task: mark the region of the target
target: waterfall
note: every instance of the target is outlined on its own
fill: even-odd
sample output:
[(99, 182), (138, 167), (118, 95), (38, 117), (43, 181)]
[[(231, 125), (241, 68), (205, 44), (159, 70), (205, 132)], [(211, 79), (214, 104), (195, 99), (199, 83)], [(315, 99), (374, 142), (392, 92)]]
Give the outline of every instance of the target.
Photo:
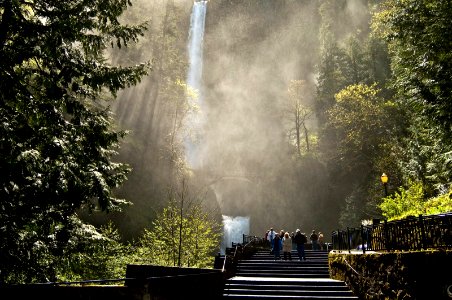
[(249, 235), (250, 227), (250, 217), (244, 217), (240, 216), (234, 217), (223, 215), (223, 237), (222, 239), (220, 253), (225, 254), (226, 247), (231, 247), (233, 242), (236, 243), (243, 243), (243, 234)]
[(197, 91), (197, 98), (195, 99), (189, 98), (190, 106), (198, 108), (198, 111), (190, 113), (187, 117), (186, 123), (187, 127), (190, 131), (189, 137), (185, 139), (186, 155), (189, 166), (193, 168), (199, 167), (200, 161), (197, 144), (199, 144), (202, 137), (202, 127), (204, 123), (203, 103), (202, 94), (202, 78), (203, 56), (203, 40), (205, 24), (205, 20), (207, 5), (207, 1), (197, 1), (199, 2), (194, 2), (191, 15), (190, 24), (188, 46), (189, 65), (187, 77), (187, 83), (189, 87)]

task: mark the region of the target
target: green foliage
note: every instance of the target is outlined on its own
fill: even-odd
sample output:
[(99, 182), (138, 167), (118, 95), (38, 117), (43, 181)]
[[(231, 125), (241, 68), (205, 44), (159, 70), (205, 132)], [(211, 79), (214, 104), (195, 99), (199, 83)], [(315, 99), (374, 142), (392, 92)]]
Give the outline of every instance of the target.
[(452, 24), (450, 20), (452, 16), (452, 9), (449, 1), (435, 0), (408, 0), (404, 1), (386, 0), (381, 10), (374, 18), (373, 25), (376, 32), (388, 42), (392, 56), (392, 68), (396, 87), (403, 101), (407, 101), (413, 105), (421, 106), (423, 111), (446, 131), (450, 133), (452, 122), (452, 108), (451, 104), (452, 88), (450, 83), (452, 79), (452, 44), (448, 37), (452, 31)]
[[(73, 281), (95, 279), (100, 279), (123, 278), (125, 275), (125, 269), (131, 255), (131, 246), (121, 242), (119, 234), (112, 224), (109, 224), (99, 230), (91, 225), (84, 224), (76, 217), (71, 217), (69, 222), (72, 229), (70, 232), (59, 231), (55, 230), (56, 234), (48, 238), (48, 245), (41, 241), (29, 245), (28, 252), (24, 253), (24, 258), (32, 261), (36, 260), (34, 264), (28, 263), (32, 270), (15, 268), (13, 272), (6, 273), (3, 280), (6, 282), (61, 281)], [(36, 232), (29, 231), (21, 234), (21, 239), (18, 244), (26, 243), (36, 235)], [(38, 265), (42, 269), (36, 269)], [(34, 271), (37, 274), (29, 274)]]
[[(386, 43), (370, 33), (368, 22), (371, 18), (371, 1), (355, 1), (354, 5), (364, 7), (359, 13), (350, 11), (347, 1), (321, 1), (320, 12), (322, 19), (320, 30), (321, 52), (321, 60), (318, 66), (318, 74), (315, 113), (318, 119), (319, 129), (319, 156), (327, 166), (330, 182), (326, 183), (331, 189), (331, 203), (337, 202), (341, 208), (339, 223), (353, 226), (352, 221), (380, 216), (376, 206), (381, 196), (374, 185), (382, 171), (391, 169), (391, 173), (397, 175), (396, 171), (392, 172), (397, 160), (393, 156), (395, 146), (391, 143), (399, 141), (395, 137), (405, 125), (403, 113), (398, 105), (391, 100), (392, 92), (387, 86), (387, 81), (390, 75), (390, 61)], [(351, 25), (348, 20), (353, 20)]]
[(348, 151), (353, 151), (355, 155), (364, 150), (363, 155), (377, 154), (368, 151), (378, 150), (378, 144), (384, 140), (386, 125), (385, 105), (384, 100), (378, 97), (379, 90), (375, 86), (360, 85), (352, 85), (345, 88), (335, 95), (336, 103), (329, 111), (329, 122), (333, 128), (335, 128), (340, 136), (341, 143), (339, 147), (340, 152), (344, 153)]
[[(373, 31), (370, 36), (358, 31), (351, 33), (346, 39), (340, 40), (333, 21), (338, 11), (333, 8), (341, 4), (326, 1), (321, 5), (322, 25), (321, 35), (322, 45), (322, 60), (319, 70), (317, 114), (326, 125), (320, 135), (321, 150), (330, 165), (331, 174), (340, 174), (333, 177), (352, 178), (353, 189), (346, 197), (346, 206), (352, 206), (357, 210), (365, 210), (364, 202), (354, 200), (366, 197), (369, 203), (378, 204), (376, 188), (370, 183), (382, 170), (391, 174), (390, 186), (410, 186), (411, 181), (422, 182), (424, 198), (429, 198), (443, 193), (452, 181), (450, 152), (451, 112), (450, 102), (452, 73), (451, 68), (451, 47), (449, 39), (445, 38), (452, 28), (449, 21), (452, 11), (449, 3), (442, 1), (402, 1), (388, 0), (375, 6), (376, 10), (372, 22)], [(378, 95), (380, 99), (374, 102), (363, 100), (372, 97), (370, 93), (357, 89), (356, 84), (371, 84), (377, 82), (374, 87), (383, 90)], [(395, 214), (400, 210), (407, 214), (416, 213), (418, 208), (413, 207), (411, 212), (394, 204), (392, 208), (389, 204), (387, 208)], [(351, 212), (343, 212), (342, 220), (347, 220)], [(385, 85), (392, 74), (390, 90)], [(355, 88), (348, 88), (351, 84), (355, 84)], [(391, 62), (391, 75), (388, 68)]]
[(375, 14), (372, 24), (375, 35), (384, 39), (388, 44), (392, 60), (392, 68), (393, 76), (392, 85), (396, 93), (399, 106), (403, 107), (408, 123), (405, 136), (398, 136), (399, 142), (398, 165), (405, 185), (411, 180), (422, 182), (426, 197), (433, 197), (444, 192), (452, 182), (451, 163), (450, 154), (452, 150), (450, 140), (452, 119), (450, 106), (452, 71), (451, 59), (452, 55), (450, 39), (446, 38), (452, 29), (452, 25), (448, 20), (452, 15), (451, 5), (447, 1), (431, 0), (416, 1), (412, 0), (404, 1), (387, 0), (382, 5), (379, 12)]
[(422, 183), (418, 182), (414, 182), (406, 189), (400, 186), (399, 191), (390, 196), (386, 197), (380, 205), (382, 211), (382, 215), (388, 219), (388, 220), (401, 219), (407, 216), (414, 216), (422, 213), (423, 203), (425, 200), (424, 191)]
[(74, 220), (76, 211), (81, 208), (116, 211), (129, 202), (114, 196), (113, 190), (124, 181), (129, 170), (127, 165), (113, 162), (112, 158), (124, 133), (113, 128), (111, 114), (104, 100), (116, 95), (118, 90), (136, 84), (147, 71), (147, 65), (121, 67), (109, 65), (104, 57), (104, 51), (109, 44), (121, 47), (135, 41), (145, 28), (144, 25), (130, 26), (121, 25), (118, 19), (128, 4), (128, 0), (112, 1), (63, 1), (37, 0), (28, 2), (16, 1), (3, 1), (0, 5), (1, 20), (0, 27), (0, 152), (0, 224), (0, 281), (18, 282), (53, 281), (57, 279), (54, 268), (58, 263), (58, 257), (73, 245), (68, 243), (74, 235), (87, 229), (83, 224)]
[(56, 272), (59, 280), (68, 281), (73, 281), (99, 279), (125, 278), (126, 266), (132, 261), (133, 253), (133, 247), (129, 244), (125, 244), (121, 242), (121, 237), (118, 231), (110, 221), (108, 224), (100, 228), (99, 233), (88, 239), (80, 239), (72, 242), (73, 247), (69, 250), (68, 248), (59, 263)]
[(211, 218), (202, 206), (200, 202), (192, 202), (185, 206), (183, 202), (177, 201), (173, 198), (153, 222), (151, 228), (146, 229), (139, 242), (138, 252), (141, 258), (139, 262), (144, 263), (149, 263), (166, 266), (184, 266), (205, 268), (213, 266), (213, 258), (219, 247), (221, 225)]
[[(327, 113), (329, 131), (337, 138), (335, 148), (329, 150), (331, 162), (340, 169), (341, 175), (351, 180), (345, 184), (352, 186), (345, 200), (345, 206), (341, 212), (340, 223), (350, 225), (349, 221), (375, 217), (379, 217), (379, 212), (375, 206), (382, 195), (375, 190), (374, 184), (377, 180), (382, 166), (388, 173), (390, 167), (394, 167), (393, 156), (394, 142), (389, 137), (399, 134), (403, 129), (403, 114), (397, 104), (386, 100), (381, 95), (381, 91), (375, 85), (356, 84), (345, 88), (335, 95), (335, 103)], [(391, 172), (395, 177), (396, 172)]]
[(452, 193), (452, 189), (450, 189), (445, 193), (436, 197), (426, 198), (422, 182), (413, 182), (406, 188), (400, 187), (397, 192), (390, 196), (386, 197), (380, 205), (383, 215), (389, 220), (402, 219), (408, 216), (426, 215), (452, 212), (452, 202), (451, 197)]
[[(409, 215), (426, 214), (448, 211), (448, 205), (444, 195), (452, 181), (450, 153), (452, 149), (450, 141), (451, 123), (450, 104), (452, 71), (450, 61), (452, 54), (450, 40), (445, 38), (452, 29), (449, 19), (452, 12), (450, 3), (438, 0), (413, 1), (415, 0), (399, 1), (387, 0), (381, 5), (372, 22), (374, 36), (379, 37), (387, 42), (391, 60), (392, 80), (391, 84), (395, 92), (398, 105), (404, 112), (406, 121), (406, 129), (397, 132), (388, 150), (393, 161), (397, 163), (391, 167), (398, 182), (394, 186), (401, 186), (398, 192), (384, 200), (380, 207), (387, 218), (396, 219)], [(380, 163), (381, 168), (388, 168), (384, 163)]]
[(452, 187), (448, 192), (436, 197), (430, 199), (424, 203), (424, 214), (437, 214), (441, 213), (452, 212)]
[(429, 119), (422, 116), (412, 117), (412, 124), (407, 129), (407, 136), (401, 141), (403, 146), (399, 160), (399, 167), (403, 174), (404, 181), (414, 180), (421, 181), (424, 185), (426, 196), (431, 197), (435, 196), (443, 192), (452, 183), (451, 158), (452, 145), (446, 141), (445, 133), (437, 126), (433, 126)]
[[(324, 114), (334, 103), (334, 95), (347, 86), (357, 84), (362, 84), (371, 85), (376, 83), (380, 89), (384, 89), (387, 81), (390, 75), (389, 68), (389, 60), (386, 45), (380, 40), (368, 34), (369, 28), (366, 21), (362, 26), (351, 25), (347, 24), (348, 20), (357, 17), (348, 15), (350, 11), (343, 8), (348, 5), (343, 1), (333, 1), (327, 0), (321, 2), (319, 11), (322, 18), (320, 32), (321, 48), (320, 46), (321, 60), (318, 67), (317, 94), (317, 110), (316, 112), (321, 124), (328, 120)], [(361, 20), (370, 20), (370, 10), (362, 10)], [(367, 1), (356, 1), (355, 5), (368, 5)], [(345, 26), (346, 30), (341, 27)], [(386, 94), (386, 90), (382, 90)]]
[(343, 168), (348, 168), (350, 173), (355, 172), (354, 176), (361, 174), (357, 180), (364, 179), (372, 172), (373, 164), (385, 155), (382, 150), (386, 147), (387, 137), (394, 129), (396, 122), (398, 122), (397, 113), (397, 108), (392, 102), (386, 101), (379, 96), (380, 90), (374, 85), (370, 86), (362, 84), (348, 86), (335, 95), (335, 104), (327, 111), (329, 132), (335, 136), (336, 140), (335, 148), (327, 150), (331, 153), (330, 159), (335, 163), (339, 164)]

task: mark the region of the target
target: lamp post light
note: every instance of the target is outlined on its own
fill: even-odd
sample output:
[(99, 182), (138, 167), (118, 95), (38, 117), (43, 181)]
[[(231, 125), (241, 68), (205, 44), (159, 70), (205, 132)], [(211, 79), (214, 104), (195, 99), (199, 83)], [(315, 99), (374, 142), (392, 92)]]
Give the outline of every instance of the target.
[(388, 177), (384, 172), (381, 176), (381, 181), (384, 187), (385, 195), (386, 198), (388, 196), (387, 185), (388, 181)]

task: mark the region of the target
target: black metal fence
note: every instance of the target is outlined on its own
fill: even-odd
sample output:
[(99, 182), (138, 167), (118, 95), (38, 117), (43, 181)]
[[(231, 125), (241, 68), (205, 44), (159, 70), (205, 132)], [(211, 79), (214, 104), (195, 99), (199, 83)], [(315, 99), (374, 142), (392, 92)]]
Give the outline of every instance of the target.
[(386, 220), (382, 222), (375, 220), (372, 225), (365, 225), (355, 228), (348, 228), (344, 230), (333, 231), (332, 236), (332, 250), (344, 250), (381, 251), (402, 250), (406, 251), (410, 250), (452, 248), (452, 212), (449, 213), (415, 217), (410, 217), (405, 219), (387, 222)]
[(247, 235), (243, 234), (243, 244), (245, 245), (251, 242), (257, 243), (260, 244), (265, 243), (266, 240), (264, 238), (255, 236)]

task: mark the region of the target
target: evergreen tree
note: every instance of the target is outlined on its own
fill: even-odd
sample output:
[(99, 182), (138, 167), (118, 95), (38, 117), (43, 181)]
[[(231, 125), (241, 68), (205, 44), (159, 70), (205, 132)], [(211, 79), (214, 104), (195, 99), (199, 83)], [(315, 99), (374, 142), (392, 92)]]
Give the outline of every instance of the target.
[(29, 2), (17, 1), (2, 1), (0, 5), (1, 20), (0, 27), (0, 141), (0, 224), (0, 282), (25, 282), (57, 280), (54, 265), (57, 260), (52, 258), (63, 254), (72, 243), (77, 243), (77, 236), (96, 237), (96, 232), (86, 230), (76, 216), (76, 212), (81, 209), (98, 209), (104, 211), (116, 211), (129, 202), (115, 197), (113, 190), (127, 178), (128, 166), (112, 160), (123, 132), (114, 129), (110, 112), (106, 100), (115, 96), (118, 90), (137, 83), (147, 71), (146, 65), (122, 67), (109, 64), (104, 56), (104, 51), (109, 45), (120, 47), (136, 41), (145, 29), (145, 25), (128, 26), (120, 24), (119, 18), (130, 2), (126, 0), (105, 1), (101, 0), (85, 1), (81, 0), (69, 1), (34, 0)]
[(374, 21), (374, 26), (376, 30), (389, 44), (393, 62), (392, 67), (395, 83), (400, 95), (414, 105), (421, 105), (425, 113), (450, 134), (452, 123), (452, 105), (450, 100), (452, 96), (452, 42), (448, 37), (452, 31), (452, 24), (449, 20), (452, 16), (452, 5), (450, 1), (432, 0), (410, 0), (404, 1), (386, 0), (380, 13), (376, 14)]
[[(395, 168), (395, 164), (391, 155), (384, 155), (385, 152), (391, 153), (393, 146), (388, 143), (389, 137), (399, 133), (400, 127), (395, 123), (401, 121), (399, 107), (386, 99), (391, 99), (391, 90), (387, 88), (387, 81), (390, 75), (388, 54), (385, 43), (370, 34), (369, 23), (374, 5), (370, 1), (356, 1), (352, 3), (345, 1), (328, 1), (322, 1), (320, 8), (322, 19), (320, 30), (321, 58), (318, 70), (316, 113), (319, 123), (319, 156), (327, 166), (331, 182), (327, 183), (331, 188), (331, 203), (342, 203), (341, 224), (373, 216), (378, 216), (379, 212), (377, 208), (379, 195), (374, 182), (381, 170), (382, 162), (388, 163), (384, 166)], [(356, 14), (352, 7), (368, 8)], [(386, 114), (392, 114), (393, 118), (389, 120)], [(346, 21), (357, 18), (352, 22)]]
[(452, 79), (452, 45), (448, 36), (452, 30), (452, 26), (449, 20), (452, 16), (452, 7), (450, 1), (431, 0), (413, 1), (415, 0), (401, 1), (386, 0), (383, 4), (379, 13), (375, 15), (373, 22), (374, 32), (388, 43), (392, 61), (393, 80), (392, 84), (400, 106), (403, 106), (410, 123), (407, 132), (407, 138), (403, 141), (399, 167), (403, 176), (404, 187), (409, 189), (410, 181), (421, 181), (427, 197), (446, 192), (452, 182), (452, 175), (450, 171), (452, 147), (450, 141), (452, 129), (452, 108), (450, 99), (452, 95), (451, 83)]
[(110, 222), (96, 230), (93, 226), (84, 225), (86, 231), (100, 232), (93, 238), (84, 238), (81, 234), (77, 243), (71, 243), (71, 247), (70, 251), (66, 251), (65, 255), (57, 257), (58, 264), (55, 264), (56, 268), (55, 272), (59, 280), (66, 281), (76, 281), (98, 279), (110, 279), (125, 278), (127, 264), (132, 262), (134, 258), (134, 247), (130, 244), (121, 242), (122, 238), (117, 228)]

